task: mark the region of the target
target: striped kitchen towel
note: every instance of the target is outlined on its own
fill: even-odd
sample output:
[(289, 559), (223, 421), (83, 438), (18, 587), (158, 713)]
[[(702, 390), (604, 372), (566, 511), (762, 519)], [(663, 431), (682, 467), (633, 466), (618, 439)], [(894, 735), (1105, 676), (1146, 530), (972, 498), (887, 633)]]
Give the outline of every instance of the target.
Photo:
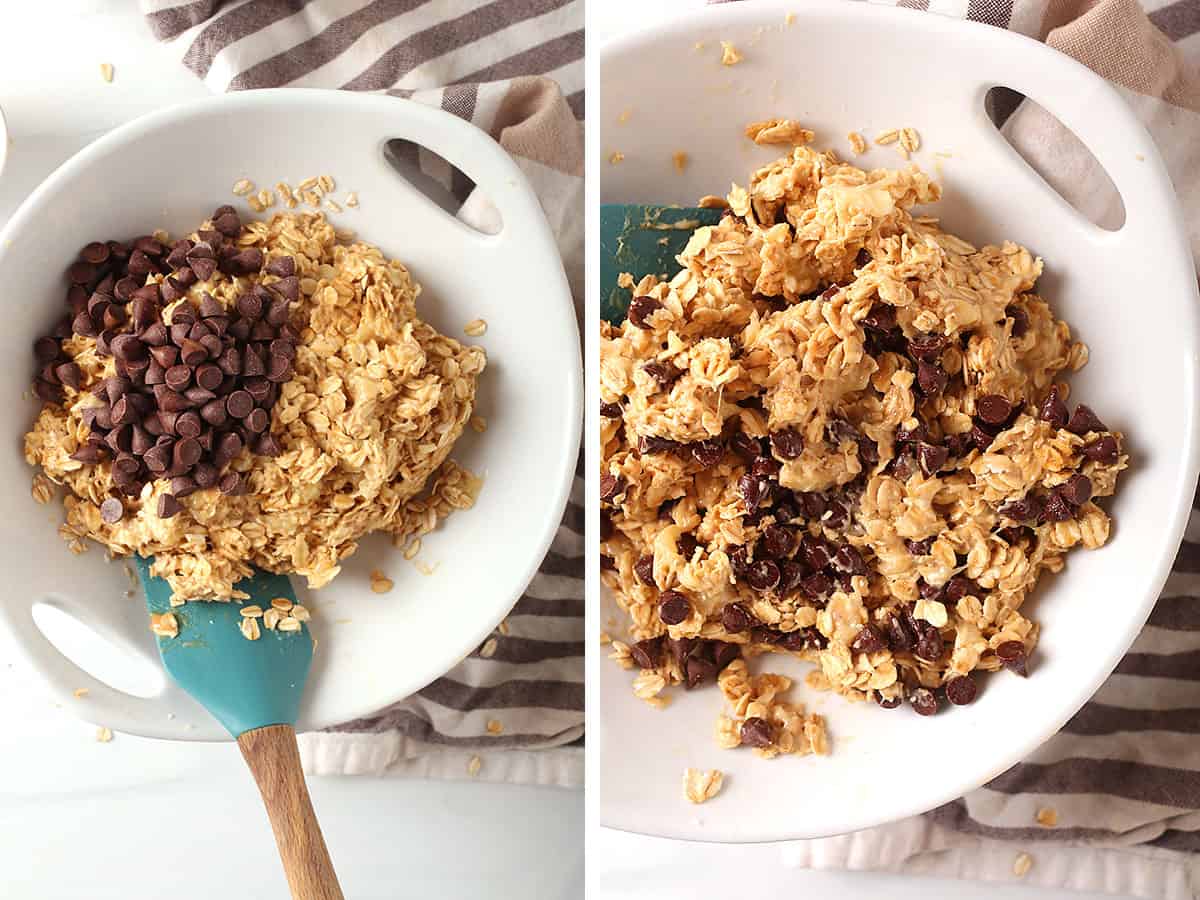
[[(879, 870), (1037, 884), (1166, 900), (1200, 898), (1200, 499), (1194, 499), (1192, 519), (1170, 577), (1146, 628), (1099, 692), (1061, 731), (1029, 758), (979, 790), (920, 817), (840, 837), (787, 844), (784, 860), (796, 866)], [(899, 0), (895, 5), (973, 19), (1039, 39), (1085, 64), (1115, 84), (1156, 140), (1183, 204), (1194, 252), (1200, 260), (1200, 0), (1148, 0), (1144, 7), (1135, 0)], [(1055, 188), (1095, 222), (1119, 226), (1121, 203), (1105, 174), (1069, 131), (1038, 106), (1017, 101), (992, 110), (1012, 144)]]
[[(537, 193), (556, 236), (580, 316), (583, 302), (583, 0), (140, 0), (153, 35), (176, 50), (182, 63), (216, 92), (282, 86), (335, 88), (386, 93), (442, 107), (487, 131), (513, 156)], [(584, 688), (584, 492), (581, 462), (565, 514), (548, 557), (505, 622), (485, 645), (448, 673), (410, 698), (368, 717), (300, 738), (305, 767), (311, 774), (383, 773), (581, 786)], [(477, 225), (493, 213), (485, 198), (470, 194), (470, 182), (439, 157), (418, 146), (393, 146), (401, 161), (415, 164), (463, 202), (459, 216)]]

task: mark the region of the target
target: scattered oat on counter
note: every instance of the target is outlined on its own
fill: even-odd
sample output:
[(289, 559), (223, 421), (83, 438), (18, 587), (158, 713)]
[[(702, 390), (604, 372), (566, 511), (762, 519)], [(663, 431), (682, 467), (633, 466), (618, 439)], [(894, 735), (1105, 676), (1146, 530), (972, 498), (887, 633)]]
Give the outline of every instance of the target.
[(104, 62), (106, 63), (101, 63), (99, 67), (102, 78), (107, 83), (113, 83), (115, 71), (113, 65), (110, 63)]
[(498, 648), (498, 642), (496, 638), (492, 637), (487, 640), (480, 649), (480, 656), (483, 658), (492, 658)]
[(101, 726), (97, 728), (95, 737), (96, 741), (102, 743), (110, 743), (113, 739), (113, 732), (107, 727)]
[(372, 591), (377, 594), (381, 594), (389, 592), (394, 587), (394, 582), (381, 571), (377, 569), (371, 572), (370, 579), (370, 586)]
[(357, 208), (359, 205), (359, 199), (356, 192), (351, 192), (346, 195), (345, 202), (346, 206), (352, 208)]
[(619, 151), (614, 151), (609, 155), (608, 161), (612, 166), (620, 163), (625, 160), (625, 155)]
[(898, 129), (888, 129), (877, 134), (875, 138), (875, 144), (883, 146), (889, 145), (898, 141), (900, 135)]
[(240, 619), (239, 624), (239, 629), (243, 635), (247, 640), (254, 641), (259, 639), (261, 635), (260, 627), (256, 618), (245, 617)]
[(605, 631), (601, 631), (599, 635), (599, 642), (601, 646), (605, 646), (612, 643), (612, 638), (610, 634)]
[(805, 128), (797, 121), (785, 118), (773, 118), (767, 120), (750, 123), (744, 129), (745, 135), (759, 145), (786, 145), (801, 146), (810, 143), (814, 138), (814, 132)]
[(291, 616), (297, 621), (303, 623), (311, 620), (311, 612), (304, 606), (296, 603), (291, 610)]
[(706, 41), (697, 41), (693, 46), (693, 51), (702, 51), (706, 46)]
[(492, 719), (487, 722), (486, 727), (487, 732), (492, 735), (500, 735), (504, 729), (502, 725), (497, 719)]
[(868, 145), (866, 140), (858, 131), (852, 131), (847, 134), (847, 139), (851, 146), (852, 152), (856, 155), (860, 155), (868, 151)]
[(478, 756), (472, 756), (467, 765), (467, 772), (472, 777), (478, 776), (482, 767), (482, 759)]
[(280, 619), (276, 630), (283, 632), (298, 632), (303, 628), (300, 620), (293, 616), (287, 616)]
[(483, 433), (487, 430), (488, 424), (486, 418), (478, 415), (473, 415), (469, 421), (470, 427), (478, 433)]
[(1023, 877), (1031, 870), (1033, 863), (1033, 859), (1027, 852), (1021, 852), (1016, 857), (1013, 864), (1013, 873), (1018, 877)]
[(488, 325), (485, 320), (477, 318), (468, 323), (464, 328), (464, 332), (467, 336), (478, 337), (486, 333)]
[(173, 613), (152, 614), (150, 618), (150, 630), (159, 637), (174, 638), (178, 636), (179, 631), (177, 618)]
[(712, 195), (705, 195), (698, 200), (698, 207), (706, 209), (723, 209), (728, 208), (728, 204), (725, 198)]
[(683, 174), (686, 170), (690, 160), (689, 154), (683, 151), (676, 151), (672, 156), (672, 164), (677, 173)]
[(405, 560), (412, 560), (420, 552), (421, 546), (421, 540), (417, 537), (404, 549), (403, 556)]
[(289, 599), (282, 597), (272, 598), (270, 602), (271, 607), (283, 613), (288, 613), (293, 607), (293, 603)]
[(725, 41), (721, 42), (722, 49), (721, 64), (725, 66), (733, 66), (740, 63), (745, 59), (742, 55), (731, 42)]
[(260, 618), (264, 616), (264, 612), (260, 605), (248, 605), (242, 607), (239, 611), (241, 616), (247, 618)]
[(250, 194), (255, 191), (255, 184), (249, 179), (244, 178), (236, 181), (232, 188), (232, 192), (238, 196), (245, 196)]
[(917, 152), (921, 145), (919, 133), (914, 129), (910, 127), (900, 129), (899, 144), (906, 150), (911, 153)]
[(77, 699), (81, 699), (85, 698), (89, 695), (90, 691), (88, 688), (77, 688), (73, 693), (73, 697)]
[(713, 798), (721, 791), (723, 784), (723, 772), (714, 769), (704, 770), (692, 768), (686, 768), (683, 775), (684, 796), (693, 804), (701, 804)]
[(1038, 810), (1035, 817), (1038, 824), (1044, 827), (1052, 828), (1058, 825), (1058, 815), (1056, 809), (1049, 807), (1045, 807)]

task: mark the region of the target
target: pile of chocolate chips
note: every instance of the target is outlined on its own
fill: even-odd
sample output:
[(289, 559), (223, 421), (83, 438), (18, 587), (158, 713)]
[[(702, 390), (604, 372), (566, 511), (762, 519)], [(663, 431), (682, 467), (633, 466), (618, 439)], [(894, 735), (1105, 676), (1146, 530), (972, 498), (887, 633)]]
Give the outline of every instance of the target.
[[(282, 448), (270, 431), (271, 411), (283, 383), (291, 378), (299, 333), (289, 322), (290, 304), (300, 298), (300, 288), (293, 257), (279, 257), (266, 261), (261, 249), (236, 247), (242, 223), (233, 207), (223, 205), (212, 214), (213, 229), (199, 231), (197, 241), (182, 239), (167, 247), (152, 237), (141, 237), (129, 244), (113, 241), (89, 243), (68, 271), (70, 310), (51, 335), (37, 339), (34, 348), (40, 369), (33, 384), (36, 395), (48, 403), (63, 402), (63, 384), (78, 390), (83, 380), (78, 366), (65, 357), (61, 342), (72, 334), (94, 338), (100, 355), (114, 357), (115, 375), (94, 386), (93, 395), (101, 402), (82, 411), (91, 435), (71, 457), (90, 466), (111, 460), (113, 485), (122, 496), (138, 497), (147, 481), (170, 478), (170, 493), (160, 496), (157, 513), (166, 519), (179, 512), (178, 498), (215, 485), (228, 496), (245, 491), (240, 474), (221, 470), (246, 447), (258, 455), (277, 456)], [(231, 311), (205, 291), (197, 306), (189, 302), (173, 308), (170, 326), (162, 320), (162, 308), (185, 296), (190, 287), (219, 271), (231, 276), (271, 275), (279, 279), (266, 286), (257, 282), (239, 297)], [(101, 503), (101, 517), (111, 524), (122, 519), (125, 504), (115, 495)], [(160, 283), (144, 283), (153, 273), (166, 276)]]

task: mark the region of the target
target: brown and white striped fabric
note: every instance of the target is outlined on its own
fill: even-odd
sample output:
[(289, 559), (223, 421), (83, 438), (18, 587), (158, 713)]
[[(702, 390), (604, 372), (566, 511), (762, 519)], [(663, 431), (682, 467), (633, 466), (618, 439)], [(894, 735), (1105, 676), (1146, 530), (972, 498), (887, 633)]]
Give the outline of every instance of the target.
[[(1061, 731), (1029, 758), (980, 789), (923, 816), (837, 838), (789, 843), (784, 859), (796, 866), (883, 870), (1001, 881), (1016, 880), (1014, 860), (1025, 851), (1034, 861), (1023, 882), (1168, 900), (1200, 898), (1200, 500), (1194, 500), (1192, 519), (1165, 590), (1137, 642), (1097, 694)], [(1183, 204), (1195, 254), (1200, 252), (1200, 1), (1124, 0), (899, 0), (897, 5), (971, 19), (1022, 32), (1076, 58), (1114, 83), (1157, 140)], [(1028, 161), (1090, 218), (1110, 224), (1121, 206), (1107, 178), (1073, 136), (1042, 109), (1027, 103), (992, 112), (1005, 120), (1003, 132)], [(1043, 807), (1057, 812), (1057, 826), (1041, 827), (1034, 818)]]
[[(216, 92), (271, 87), (317, 87), (386, 93), (441, 107), (487, 130), (513, 157), (532, 184), (554, 229), (580, 314), (583, 294), (583, 0), (140, 0), (153, 34), (177, 51), (181, 62)], [(469, 772), (487, 780), (582, 785), (582, 739), (584, 720), (584, 487), (580, 463), (565, 514), (548, 557), (495, 638), (495, 652), (485, 659), (477, 652), (417, 694), (375, 714), (322, 733), (301, 736), (306, 770), (319, 773), (394, 773), (466, 778)], [(464, 201), (459, 217), (483, 225), (493, 210), (448, 163), (420, 147), (400, 146), (397, 152)], [(470, 764), (475, 756), (483, 756), (482, 768)], [(502, 727), (498, 735), (488, 731), (495, 721)]]

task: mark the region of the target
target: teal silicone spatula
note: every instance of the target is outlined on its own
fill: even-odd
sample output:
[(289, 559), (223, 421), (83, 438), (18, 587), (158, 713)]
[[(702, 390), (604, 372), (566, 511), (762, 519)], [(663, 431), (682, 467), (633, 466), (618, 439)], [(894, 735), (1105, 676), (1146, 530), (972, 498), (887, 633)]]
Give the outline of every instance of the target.
[(631, 273), (635, 282), (647, 274), (671, 277), (681, 269), (675, 257), (682, 251), (695, 228), (717, 223), (725, 210), (661, 205), (623, 204), (607, 204), (601, 206), (601, 317), (615, 324), (624, 319), (631, 298), (630, 291), (617, 286), (617, 280), (621, 273)]
[[(270, 821), (293, 898), (305, 900), (342, 900), (343, 896), (305, 785), (294, 728), (312, 658), (313, 644), (306, 624), (289, 631), (259, 627), (259, 638), (250, 641), (241, 630), (243, 603), (192, 602), (180, 607), (170, 607), (171, 589), (165, 580), (150, 574), (151, 559), (134, 557), (150, 614), (172, 613), (178, 625), (178, 636), (158, 638), (159, 651), (166, 672), (234, 736), (259, 788)], [(288, 577), (257, 570), (235, 586), (250, 596), (244, 605), (270, 609), (272, 599), (282, 598), (294, 604), (296, 599)]]

